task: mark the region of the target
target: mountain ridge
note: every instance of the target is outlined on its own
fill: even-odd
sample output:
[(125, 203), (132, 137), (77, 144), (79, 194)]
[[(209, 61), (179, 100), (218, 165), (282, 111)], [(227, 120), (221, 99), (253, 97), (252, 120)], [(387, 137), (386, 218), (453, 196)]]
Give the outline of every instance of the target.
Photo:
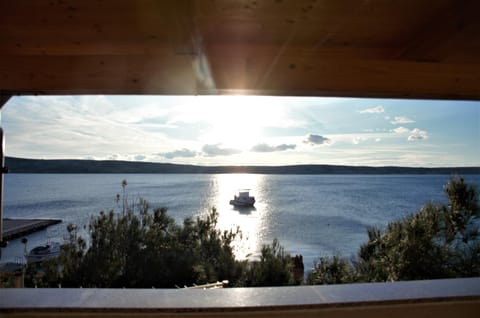
[(107, 160), (63, 159), (32, 159), (12, 157), (5, 157), (5, 164), (10, 173), (172, 173), (194, 174), (239, 173), (276, 174), (480, 174), (480, 167), (433, 167), (433, 168), (421, 167), (384, 166), (380, 167), (366, 166), (333, 165), (313, 164), (272, 166), (209, 166), (163, 163)]

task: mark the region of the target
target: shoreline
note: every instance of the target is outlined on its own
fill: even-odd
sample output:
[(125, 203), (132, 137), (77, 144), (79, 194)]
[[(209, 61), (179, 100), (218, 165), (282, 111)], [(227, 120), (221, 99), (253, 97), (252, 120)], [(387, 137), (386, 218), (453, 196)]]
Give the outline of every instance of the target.
[(49, 159), (30, 159), (6, 157), (5, 163), (11, 173), (33, 173), (40, 174), (53, 173), (86, 174), (109, 173), (150, 174), (236, 174), (240, 173), (253, 174), (311, 175), (324, 174), (330, 175), (335, 174), (343, 175), (347, 174), (370, 175), (403, 175), (408, 174), (423, 175), (444, 174), (453, 175), (480, 174), (480, 167), (416, 167), (384, 166), (380, 167), (366, 166), (329, 165), (317, 164), (294, 165), (274, 166), (204, 166), (164, 163), (103, 160)]

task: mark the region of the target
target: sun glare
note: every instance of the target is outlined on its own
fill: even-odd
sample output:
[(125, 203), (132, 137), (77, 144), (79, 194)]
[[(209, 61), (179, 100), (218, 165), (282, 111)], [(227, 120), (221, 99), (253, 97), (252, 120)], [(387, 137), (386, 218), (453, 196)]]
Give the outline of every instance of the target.
[[(261, 228), (265, 218), (268, 213), (265, 213), (265, 205), (262, 201), (262, 195), (260, 190), (264, 188), (264, 176), (251, 174), (222, 174), (214, 176), (215, 192), (215, 201), (214, 205), (217, 207), (219, 214), (218, 227), (222, 230), (234, 230), (238, 227), (241, 231), (241, 236), (236, 239), (234, 243), (235, 254), (239, 259), (254, 258), (258, 252), (260, 248), (259, 244), (263, 237)], [(254, 195), (258, 201), (253, 208), (236, 208), (230, 205), (229, 202), (237, 191), (245, 188), (249, 189), (251, 194)]]
[(256, 142), (262, 139), (262, 135), (263, 129), (267, 123), (268, 118), (261, 103), (261, 98), (254, 96), (223, 96), (202, 101), (208, 103), (202, 106), (206, 120), (211, 126), (210, 130), (206, 132), (203, 138), (206, 143), (217, 144), (221, 144), (227, 147), (243, 150), (247, 150)]

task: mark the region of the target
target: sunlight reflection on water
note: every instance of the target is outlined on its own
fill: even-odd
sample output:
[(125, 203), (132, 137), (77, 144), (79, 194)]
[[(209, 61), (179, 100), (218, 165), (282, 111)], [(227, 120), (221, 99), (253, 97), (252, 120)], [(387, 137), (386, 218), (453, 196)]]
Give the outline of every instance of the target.
[[(235, 254), (238, 259), (253, 259), (257, 257), (260, 249), (263, 238), (263, 234), (268, 226), (267, 220), (268, 218), (267, 205), (264, 200), (265, 179), (265, 175), (245, 174), (222, 174), (213, 176), (214, 180), (213, 182), (215, 195), (214, 200), (214, 205), (219, 213), (218, 228), (222, 230), (239, 229), (241, 233), (234, 242), (234, 246)], [(250, 189), (250, 195), (255, 196), (256, 202), (254, 208), (237, 208), (228, 203), (239, 189)]]

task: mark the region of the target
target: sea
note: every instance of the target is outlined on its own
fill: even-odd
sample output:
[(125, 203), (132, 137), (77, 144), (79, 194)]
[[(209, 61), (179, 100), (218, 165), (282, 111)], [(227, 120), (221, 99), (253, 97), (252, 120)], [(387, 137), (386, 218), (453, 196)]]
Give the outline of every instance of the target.
[[(428, 202), (447, 204), (444, 187), (452, 175), (275, 175), (253, 174), (6, 174), (4, 189), (4, 218), (55, 218), (64, 221), (44, 230), (27, 235), (27, 250), (50, 241), (63, 241), (66, 237), (68, 224), (76, 224), (80, 234), (88, 240), (88, 223), (101, 211), (114, 211), (121, 215), (122, 205), (116, 198), (125, 196), (129, 206), (134, 207), (141, 198), (147, 200), (152, 208), (167, 207), (168, 214), (180, 223), (187, 217), (203, 217), (215, 207), (219, 215), (217, 227), (221, 230), (239, 229), (241, 233), (233, 244), (237, 259), (258, 259), (263, 244), (271, 244), (276, 237), (287, 253), (294, 255), (302, 255), (306, 269), (312, 268), (318, 257), (337, 255), (351, 257), (356, 254), (361, 244), (367, 241), (367, 228), (374, 226), (384, 228), (388, 223), (402, 218), (417, 211)], [(25, 247), (19, 238), (10, 241), (7, 247), (2, 250), (1, 262), (18, 261), (23, 258)], [(229, 201), (239, 189), (248, 189), (256, 199), (255, 208), (239, 209), (230, 205)], [(465, 175), (464, 180), (479, 187), (480, 175)], [(126, 180), (126, 187), (121, 186)]]

